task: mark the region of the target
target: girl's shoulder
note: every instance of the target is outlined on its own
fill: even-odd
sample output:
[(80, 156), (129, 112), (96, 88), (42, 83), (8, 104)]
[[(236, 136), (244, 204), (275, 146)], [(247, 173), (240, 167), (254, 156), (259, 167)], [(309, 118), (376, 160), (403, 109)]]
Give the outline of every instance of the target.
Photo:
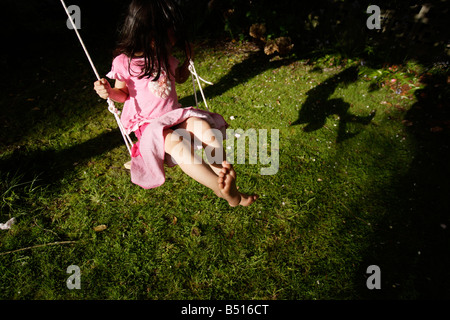
[(143, 57), (135, 57), (131, 58), (125, 54), (122, 53), (115, 57), (112, 64), (114, 69), (123, 73), (124, 74), (126, 74), (131, 77), (136, 77), (140, 75), (142, 70), (144, 59)]
[(120, 54), (113, 59), (113, 67), (114, 65), (119, 66), (127, 66), (129, 62), (129, 57), (126, 55), (122, 53), (123, 54)]
[(107, 77), (118, 80), (123, 81), (124, 81), (129, 78), (129, 74), (128, 69), (129, 58), (124, 54), (120, 54), (113, 59), (111, 71), (107, 74)]

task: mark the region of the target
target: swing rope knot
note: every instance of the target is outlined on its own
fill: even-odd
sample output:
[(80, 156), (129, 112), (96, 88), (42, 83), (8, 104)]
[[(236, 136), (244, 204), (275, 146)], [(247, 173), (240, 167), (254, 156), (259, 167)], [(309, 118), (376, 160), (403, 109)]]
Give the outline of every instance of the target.
[(108, 106), (108, 110), (113, 114), (115, 114), (120, 115), (120, 111), (116, 108), (114, 103), (109, 97), (107, 100)]
[(113, 114), (115, 118), (121, 133), (126, 146), (131, 157), (131, 153), (132, 155), (131, 148), (133, 147), (133, 143), (131, 139), (124, 128), (119, 116), (120, 115), (120, 111), (116, 108), (114, 103), (109, 97), (107, 100), (108, 106), (108, 110)]
[(188, 68), (191, 73), (199, 80), (204, 81), (202, 82), (206, 83), (210, 85), (213, 85), (213, 83), (202, 78), (197, 74), (194, 63), (192, 60), (189, 60), (189, 66)]
[(196, 105), (197, 109), (198, 108), (198, 104), (197, 93), (195, 84), (195, 80), (197, 81), (200, 91), (201, 95), (202, 95), (205, 106), (208, 111), (209, 109), (202, 88), (200, 80), (201, 81), (212, 86), (214, 84), (200, 77), (197, 73), (194, 64), (193, 60), (189, 60), (189, 64), (188, 69), (190, 71), (192, 79), (194, 90), (194, 94)]

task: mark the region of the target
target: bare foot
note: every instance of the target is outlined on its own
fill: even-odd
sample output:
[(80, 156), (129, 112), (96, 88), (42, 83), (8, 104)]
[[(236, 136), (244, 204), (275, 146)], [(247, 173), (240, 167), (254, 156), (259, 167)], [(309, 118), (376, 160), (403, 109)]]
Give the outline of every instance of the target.
[(248, 206), (250, 205), (258, 199), (258, 196), (256, 195), (248, 195), (240, 193), (241, 197), (240, 205), (244, 206)]
[(237, 189), (235, 181), (236, 181), (236, 172), (226, 160), (222, 164), (223, 168), (219, 174), (218, 182), (219, 188), (221, 192), (224, 199), (233, 207), (240, 205), (245, 206), (249, 206), (259, 197), (255, 195), (251, 195), (251, 196), (240, 193)]

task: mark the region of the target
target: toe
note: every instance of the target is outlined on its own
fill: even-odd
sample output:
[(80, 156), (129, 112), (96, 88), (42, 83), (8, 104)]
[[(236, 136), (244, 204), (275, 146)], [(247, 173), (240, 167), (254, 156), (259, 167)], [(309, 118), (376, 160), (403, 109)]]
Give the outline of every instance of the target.
[(225, 159), (222, 163), (222, 166), (227, 169), (230, 169), (231, 167), (231, 166)]

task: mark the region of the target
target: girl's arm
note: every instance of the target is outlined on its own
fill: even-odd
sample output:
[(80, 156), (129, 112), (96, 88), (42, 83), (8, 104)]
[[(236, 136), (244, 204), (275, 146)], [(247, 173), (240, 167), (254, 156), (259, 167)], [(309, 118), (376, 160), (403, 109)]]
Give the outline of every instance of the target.
[(189, 78), (190, 72), (188, 68), (189, 66), (189, 61), (187, 58), (184, 63), (177, 68), (175, 72), (175, 81), (179, 84), (185, 83), (188, 78)]
[(125, 82), (120, 81), (116, 80), (114, 88), (112, 88), (107, 80), (103, 78), (102, 80), (94, 82), (94, 89), (101, 98), (105, 99), (109, 98), (114, 101), (119, 103), (123, 103), (128, 98), (129, 94), (128, 89)]
[(185, 82), (189, 77), (190, 76), (190, 72), (188, 68), (190, 60), (193, 60), (194, 55), (192, 46), (189, 43), (186, 51), (190, 53), (190, 57), (186, 59), (182, 65), (178, 66), (178, 67), (175, 72), (175, 78), (176, 82), (180, 84)]

